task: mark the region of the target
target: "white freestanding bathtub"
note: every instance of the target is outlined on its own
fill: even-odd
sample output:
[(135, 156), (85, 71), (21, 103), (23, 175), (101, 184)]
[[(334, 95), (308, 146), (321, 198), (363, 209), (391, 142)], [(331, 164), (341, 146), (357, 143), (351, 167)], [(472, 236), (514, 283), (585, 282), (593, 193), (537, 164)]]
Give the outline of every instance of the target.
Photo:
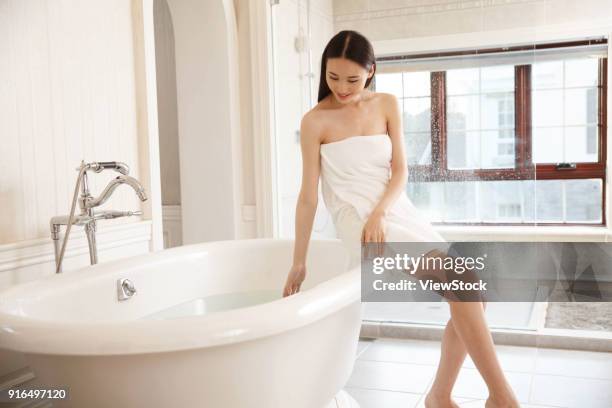
[[(69, 399), (53, 403), (59, 407), (113, 407), (300, 408), (359, 407), (342, 389), (353, 368), (361, 322), (360, 275), (358, 267), (348, 271), (348, 255), (340, 241), (310, 241), (306, 281), (298, 294), (282, 299), (282, 291), (292, 258), (293, 240), (254, 239), (206, 243), (181, 247), (84, 268), (13, 287), (0, 293), (0, 348), (23, 352), (40, 383), (49, 388), (67, 387)], [(117, 280), (130, 279), (137, 291), (131, 298), (119, 302)], [(229, 310), (222, 302), (235, 303)], [(244, 303), (237, 307), (236, 299)]]

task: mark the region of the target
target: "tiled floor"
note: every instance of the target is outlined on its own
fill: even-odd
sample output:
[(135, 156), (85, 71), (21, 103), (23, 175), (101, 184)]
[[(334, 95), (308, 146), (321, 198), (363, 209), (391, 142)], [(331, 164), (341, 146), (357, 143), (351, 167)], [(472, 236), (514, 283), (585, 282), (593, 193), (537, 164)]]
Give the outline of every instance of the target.
[[(501, 365), (523, 408), (612, 408), (612, 353), (604, 353), (509, 346), (496, 346)], [(431, 384), (438, 364), (440, 343), (436, 341), (385, 339), (360, 340), (354, 371), (345, 389), (364, 408), (424, 408), (423, 399)], [(468, 355), (453, 391), (453, 398), (463, 408), (474, 408), (483, 407), (488, 394), (485, 384)]]
[[(363, 320), (390, 322), (405, 322), (429, 324), (439, 324), (443, 322), (447, 322), (450, 317), (450, 310), (448, 302), (420, 302), (363, 302)], [(532, 325), (537, 322), (533, 321), (534, 313), (537, 313), (539, 304), (532, 302), (489, 302), (486, 309), (487, 323), (493, 328), (536, 329)]]

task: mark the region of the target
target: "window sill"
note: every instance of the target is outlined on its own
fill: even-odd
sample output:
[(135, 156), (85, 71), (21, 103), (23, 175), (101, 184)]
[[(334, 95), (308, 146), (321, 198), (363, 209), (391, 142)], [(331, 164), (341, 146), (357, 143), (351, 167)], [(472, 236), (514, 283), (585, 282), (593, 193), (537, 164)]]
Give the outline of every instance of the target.
[(548, 241), (552, 242), (557, 241), (566, 241), (603, 242), (612, 241), (612, 230), (604, 226), (459, 226), (438, 226), (434, 225), (435, 230), (441, 234), (444, 238), (450, 241)]

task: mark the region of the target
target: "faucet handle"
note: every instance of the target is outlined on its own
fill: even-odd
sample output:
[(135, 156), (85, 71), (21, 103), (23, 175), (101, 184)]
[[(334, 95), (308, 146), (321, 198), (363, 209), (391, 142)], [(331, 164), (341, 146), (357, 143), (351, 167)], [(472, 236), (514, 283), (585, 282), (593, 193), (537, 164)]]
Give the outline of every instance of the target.
[(122, 211), (110, 210), (108, 211), (102, 211), (98, 213), (97, 212), (97, 217), (100, 218), (107, 219), (111, 219), (129, 216), (134, 216), (141, 215), (144, 213), (140, 210), (136, 211)]
[(127, 175), (129, 174), (129, 167), (125, 163), (114, 161), (110, 162), (97, 162), (98, 169), (94, 170), (98, 173), (105, 169), (112, 169), (122, 174)]
[(113, 161), (111, 162), (93, 162), (85, 164), (84, 163), (79, 167), (75, 170), (81, 170), (82, 167), (85, 167), (86, 170), (92, 170), (97, 173), (99, 173), (106, 169), (111, 169), (116, 171), (124, 175), (129, 175), (129, 166), (122, 162)]

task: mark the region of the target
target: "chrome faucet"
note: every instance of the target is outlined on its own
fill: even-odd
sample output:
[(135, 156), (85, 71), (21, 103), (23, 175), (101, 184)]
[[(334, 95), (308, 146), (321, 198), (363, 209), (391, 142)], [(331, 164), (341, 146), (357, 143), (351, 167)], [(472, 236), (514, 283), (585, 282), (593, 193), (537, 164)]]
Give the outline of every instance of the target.
[(136, 179), (127, 175), (121, 175), (112, 180), (109, 183), (97, 198), (86, 197), (82, 197), (81, 208), (84, 209), (90, 209), (104, 204), (120, 184), (127, 184), (133, 188), (141, 201), (145, 201), (147, 198), (144, 189)]
[[(142, 215), (142, 211), (104, 211), (94, 212), (94, 208), (104, 204), (119, 185), (126, 184), (132, 187), (141, 201), (147, 201), (146, 193), (140, 182), (129, 175), (129, 168), (126, 164), (119, 162), (98, 162), (86, 163), (82, 162), (78, 169), (79, 173), (75, 187), (70, 214), (52, 217), (50, 221), (51, 235), (54, 245), (56, 273), (60, 273), (67, 242), (72, 225), (84, 226), (89, 248), (90, 261), (92, 265), (97, 263), (96, 224), (97, 220), (117, 218), (127, 216)], [(94, 198), (90, 193), (87, 176), (88, 171), (100, 172), (107, 169), (111, 169), (122, 174), (109, 182), (99, 196)], [(62, 225), (67, 225), (61, 249), (59, 245), (59, 234)], [(78, 200), (81, 213), (74, 215), (79, 187), (82, 191)]]

